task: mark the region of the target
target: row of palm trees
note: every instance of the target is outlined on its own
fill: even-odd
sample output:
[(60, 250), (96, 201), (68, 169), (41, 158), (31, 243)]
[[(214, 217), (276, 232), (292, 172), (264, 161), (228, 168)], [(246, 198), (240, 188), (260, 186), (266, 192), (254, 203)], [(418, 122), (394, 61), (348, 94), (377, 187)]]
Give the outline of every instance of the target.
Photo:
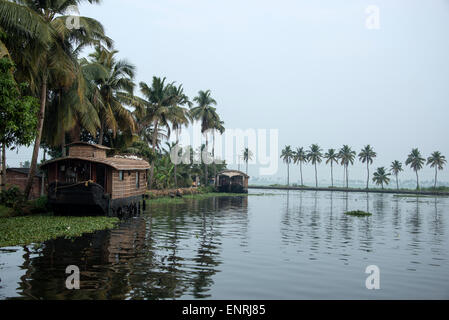
[[(292, 162), (300, 165), (300, 182), (303, 187), (303, 181), (302, 166), (306, 163), (311, 163), (315, 169), (315, 177), (316, 187), (318, 187), (317, 164), (321, 164), (324, 158), (326, 164), (330, 164), (331, 174), (331, 186), (334, 187), (333, 168), (333, 163), (342, 165), (344, 169), (344, 180), (346, 188), (348, 188), (349, 174), (349, 165), (353, 165), (357, 155), (362, 163), (366, 164), (367, 173), (366, 190), (369, 186), (370, 170), (370, 166), (377, 154), (370, 145), (364, 146), (358, 154), (350, 146), (345, 145), (338, 151), (335, 149), (329, 149), (323, 155), (323, 151), (318, 144), (312, 144), (307, 151), (302, 146), (294, 150), (288, 145), (282, 150), (281, 157), (287, 165), (287, 185), (290, 185), (289, 176), (289, 167)], [(415, 147), (410, 153), (405, 161), (405, 165), (410, 166), (416, 174), (417, 189), (419, 189), (419, 180), (418, 171), (422, 169), (426, 163), (431, 167), (435, 169), (435, 175), (434, 188), (436, 188), (438, 170), (442, 170), (446, 163), (446, 158), (438, 151), (433, 152), (427, 159), (423, 158), (419, 150)], [(395, 176), (397, 189), (399, 189), (398, 175), (403, 170), (402, 163), (396, 160), (391, 163), (389, 171), (383, 167), (379, 167), (373, 175), (372, 181), (377, 185), (381, 185), (383, 190), (385, 184), (389, 184), (391, 172)]]
[[(69, 28), (66, 24), (74, 7), (84, 2), (99, 3), (99, 0), (52, 0), (48, 1), (0, 0), (0, 58), (10, 59), (15, 64), (14, 77), (18, 83), (29, 83), (27, 95), (36, 97), (41, 101), (29, 176), (25, 194), (29, 195), (36, 171), (39, 152), (41, 144), (51, 150), (59, 148), (61, 154), (65, 156), (65, 146), (69, 141), (87, 140), (125, 151), (136, 141), (142, 141), (151, 147), (150, 160), (152, 164), (149, 185), (152, 186), (156, 153), (161, 152), (160, 147), (161, 139), (169, 139), (172, 130), (176, 132), (176, 139), (178, 143), (181, 128), (200, 120), (202, 133), (212, 130), (215, 145), (215, 132), (224, 133), (224, 124), (215, 110), (216, 101), (212, 98), (210, 90), (199, 91), (198, 95), (191, 101), (184, 92), (182, 85), (167, 82), (165, 78), (154, 77), (151, 84), (140, 82), (138, 86), (142, 97), (133, 94), (137, 85), (134, 80), (136, 67), (126, 60), (116, 58), (118, 51), (113, 49), (113, 40), (107, 36), (101, 23), (95, 19), (79, 16), (79, 28)], [(86, 57), (81, 57), (80, 52), (91, 47), (95, 48), (93, 52)], [(209, 176), (205, 165), (205, 177)], [(209, 143), (206, 136), (206, 151)], [(214, 157), (214, 145), (211, 151)], [(176, 166), (174, 174), (176, 180)]]

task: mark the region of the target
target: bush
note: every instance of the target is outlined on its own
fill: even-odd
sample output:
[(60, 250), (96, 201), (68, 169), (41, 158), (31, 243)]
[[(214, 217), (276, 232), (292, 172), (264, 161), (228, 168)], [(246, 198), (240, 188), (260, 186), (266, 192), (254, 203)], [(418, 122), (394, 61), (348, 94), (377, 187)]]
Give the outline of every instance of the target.
[(11, 208), (13, 208), (25, 202), (25, 199), (23, 194), (19, 188), (15, 186), (13, 186), (7, 190), (0, 193), (0, 203), (5, 206)]
[(30, 202), (31, 206), (31, 212), (36, 214), (37, 213), (45, 213), (49, 211), (48, 201), (47, 197), (43, 196), (44, 197), (40, 197)]

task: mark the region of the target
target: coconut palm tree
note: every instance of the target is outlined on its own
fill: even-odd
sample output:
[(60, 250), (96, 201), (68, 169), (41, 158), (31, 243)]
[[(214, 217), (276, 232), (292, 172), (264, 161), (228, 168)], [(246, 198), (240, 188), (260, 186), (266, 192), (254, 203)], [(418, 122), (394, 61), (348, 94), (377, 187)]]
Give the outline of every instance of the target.
[(98, 80), (97, 84), (99, 93), (101, 98), (101, 106), (99, 112), (101, 122), (98, 139), (98, 144), (103, 144), (104, 135), (106, 130), (111, 130), (114, 138), (118, 130), (130, 128), (133, 133), (135, 130), (135, 123), (130, 111), (124, 107), (123, 102), (128, 101), (129, 97), (133, 95), (133, 91), (135, 86), (134, 82), (135, 66), (125, 60), (117, 60), (115, 55), (119, 52), (115, 50), (109, 51), (104, 48), (97, 46), (94, 53), (90, 54), (91, 61), (100, 64), (107, 70), (107, 76)]
[(294, 153), (290, 145), (286, 146), (285, 147), (282, 151), (280, 156), (287, 165), (287, 186), (289, 186), (289, 166), (293, 159), (294, 155)]
[[(172, 106), (174, 97), (173, 96), (172, 83), (166, 84), (166, 78), (153, 77), (151, 86), (149, 86), (144, 82), (140, 82), (140, 89), (145, 98), (136, 98), (135, 104), (139, 109), (144, 110), (143, 115), (144, 114), (143, 118), (139, 120), (148, 132), (152, 125), (151, 135), (147, 136), (151, 139), (152, 151), (155, 156), (158, 144), (158, 140), (161, 128), (166, 128), (169, 133), (169, 127), (170, 107)], [(149, 188), (151, 189), (153, 185), (154, 169), (154, 159), (153, 159), (150, 170)]]
[[(75, 47), (80, 41), (95, 44), (103, 41), (111, 46), (111, 40), (104, 36), (104, 30), (101, 24), (94, 19), (83, 17), (77, 17), (80, 23), (78, 28), (68, 28), (66, 22), (70, 18), (69, 13), (70, 9), (76, 7), (85, 0), (19, 1), (0, 0), (0, 28), (9, 36), (3, 41), (3, 45), (7, 48), (18, 69), (17, 77), (20, 82), (28, 82), (32, 91), (40, 98), (40, 110), (38, 116), (37, 132), (33, 152), (29, 174), (25, 191), (25, 195), (28, 199), (37, 167), (37, 162), (42, 135), (47, 99), (51, 85), (55, 83), (62, 84), (68, 88), (74, 81), (76, 72), (72, 57)], [(90, 3), (98, 3), (100, 0), (89, 0)]]
[(372, 181), (373, 180), (377, 185), (381, 185), (383, 190), (384, 188), (384, 184), (389, 184), (390, 180), (389, 176), (392, 174), (388, 173), (387, 173), (385, 168), (383, 167), (379, 167), (376, 172), (374, 172)]
[(214, 160), (213, 168), (214, 170), (214, 178), (216, 177), (217, 171), (216, 173), (217, 165), (215, 157), (215, 135), (216, 131), (221, 135), (225, 132), (224, 121), (222, 121), (219, 117), (215, 119), (212, 130), (212, 136), (213, 140), (212, 145), (212, 157)]
[(253, 159), (253, 154), (251, 150), (248, 149), (250, 148), (245, 148), (242, 153), (243, 159), (245, 161), (246, 165), (246, 174), (248, 174), (248, 162)]
[(366, 189), (368, 189), (369, 185), (369, 164), (371, 164), (373, 163), (373, 159), (378, 155), (374, 151), (370, 145), (366, 145), (361, 151), (358, 156), (360, 161), (363, 163), (366, 163), (367, 171), (367, 178)]
[(326, 164), (330, 164), (331, 168), (331, 186), (334, 187), (333, 180), (333, 163), (338, 163), (339, 157), (338, 159), (338, 154), (335, 149), (331, 148), (325, 153), (324, 157), (326, 160)]
[(416, 173), (417, 189), (419, 189), (419, 182), (418, 171), (422, 169), (422, 168), (425, 163), (425, 159), (423, 158), (422, 158), (421, 154), (417, 148), (414, 148), (408, 156), (405, 162), (405, 164), (410, 166), (415, 172)]
[(348, 170), (349, 164), (353, 164), (356, 154), (356, 152), (351, 149), (348, 145), (343, 145), (343, 146), (340, 150), (338, 155), (342, 165), (344, 166), (344, 170), (346, 179), (346, 188), (348, 188), (348, 184), (349, 178)]
[[(171, 107), (169, 107), (169, 113), (168, 118), (176, 135), (176, 142), (175, 144), (178, 148), (179, 142), (179, 136), (181, 132), (183, 126), (187, 127), (192, 120), (191, 114), (189, 109), (188, 109), (183, 106), (187, 106), (190, 108), (192, 104), (187, 95), (185, 95), (182, 85), (177, 86), (179, 87), (173, 86), (171, 87), (173, 98)], [(177, 161), (174, 164), (174, 180), (175, 188), (177, 188)]]
[(322, 161), (322, 156), (323, 156), (321, 152), (322, 151), (318, 144), (312, 144), (307, 154), (308, 161), (312, 163), (314, 165), (315, 169), (315, 173), (316, 187), (318, 187), (317, 174), (317, 163), (321, 163)]
[(300, 167), (300, 170), (301, 186), (305, 185), (303, 183), (302, 164), (306, 162), (307, 162), (307, 156), (306, 152), (303, 147), (298, 147), (300, 148), (296, 148), (296, 151), (294, 151), (293, 161), (296, 165), (297, 164), (299, 163)]
[(437, 179), (437, 171), (439, 170), (443, 170), (445, 163), (446, 165), (446, 160), (444, 155), (443, 155), (438, 151), (436, 151), (431, 154), (431, 155), (427, 160), (427, 165), (430, 165), (430, 167), (434, 167), (435, 169), (435, 176), (434, 189), (436, 189)]
[(397, 188), (399, 191), (398, 176), (399, 172), (403, 171), (402, 163), (400, 161), (396, 160), (392, 162), (390, 169), (391, 172), (395, 175), (396, 179)]
[[(197, 106), (191, 109), (191, 113), (192, 117), (196, 120), (201, 121), (201, 132), (205, 135), (206, 143), (204, 152), (208, 155), (208, 135), (207, 137), (208, 130), (213, 129), (218, 118), (219, 119), (216, 108), (212, 106), (218, 103), (211, 97), (211, 93), (210, 89), (205, 91), (199, 91), (198, 95), (192, 100), (197, 103)], [(208, 185), (208, 161), (205, 161), (205, 185)]]

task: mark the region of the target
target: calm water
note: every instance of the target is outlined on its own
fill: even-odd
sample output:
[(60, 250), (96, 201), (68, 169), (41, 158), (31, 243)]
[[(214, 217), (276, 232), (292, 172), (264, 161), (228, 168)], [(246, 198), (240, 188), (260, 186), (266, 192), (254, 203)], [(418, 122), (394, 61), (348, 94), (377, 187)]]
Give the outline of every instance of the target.
[[(270, 194), (260, 195), (260, 191), (252, 191), (250, 197), (231, 197), (189, 201), (185, 204), (151, 206), (143, 216), (123, 222), (116, 230), (98, 232), (73, 240), (60, 239), (39, 245), (0, 249), (0, 299), (174, 299), (199, 298), (222, 299), (449, 299), (449, 198), (437, 197), (408, 197), (385, 194), (297, 191), (262, 191)], [(65, 268), (69, 265), (78, 265), (81, 271), (81, 289), (74, 291), (65, 290)], [(377, 265), (380, 270), (380, 290), (367, 290), (365, 268), (369, 265)], [(370, 218), (346, 217), (343, 211), (356, 209), (367, 210), (374, 214)]]

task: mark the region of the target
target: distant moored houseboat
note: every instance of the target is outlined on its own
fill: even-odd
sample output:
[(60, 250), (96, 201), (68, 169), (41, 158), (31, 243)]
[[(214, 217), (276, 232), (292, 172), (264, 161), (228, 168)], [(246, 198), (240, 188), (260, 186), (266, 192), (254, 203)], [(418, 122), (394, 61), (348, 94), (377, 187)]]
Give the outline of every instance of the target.
[(123, 216), (131, 214), (137, 214), (140, 210), (140, 204), (143, 200), (147, 185), (147, 173), (150, 166), (147, 161), (131, 156), (123, 156), (107, 157), (106, 152), (111, 149), (101, 145), (97, 145), (81, 142), (68, 145), (69, 149), (68, 156), (44, 162), (41, 167), (46, 173), (48, 181), (48, 201), (56, 214), (69, 215), (94, 215)]
[(216, 175), (215, 183), (215, 187), (216, 187), (218, 191), (223, 192), (244, 193), (248, 193), (248, 184), (249, 176), (243, 172), (236, 170), (226, 170), (221, 172)]

